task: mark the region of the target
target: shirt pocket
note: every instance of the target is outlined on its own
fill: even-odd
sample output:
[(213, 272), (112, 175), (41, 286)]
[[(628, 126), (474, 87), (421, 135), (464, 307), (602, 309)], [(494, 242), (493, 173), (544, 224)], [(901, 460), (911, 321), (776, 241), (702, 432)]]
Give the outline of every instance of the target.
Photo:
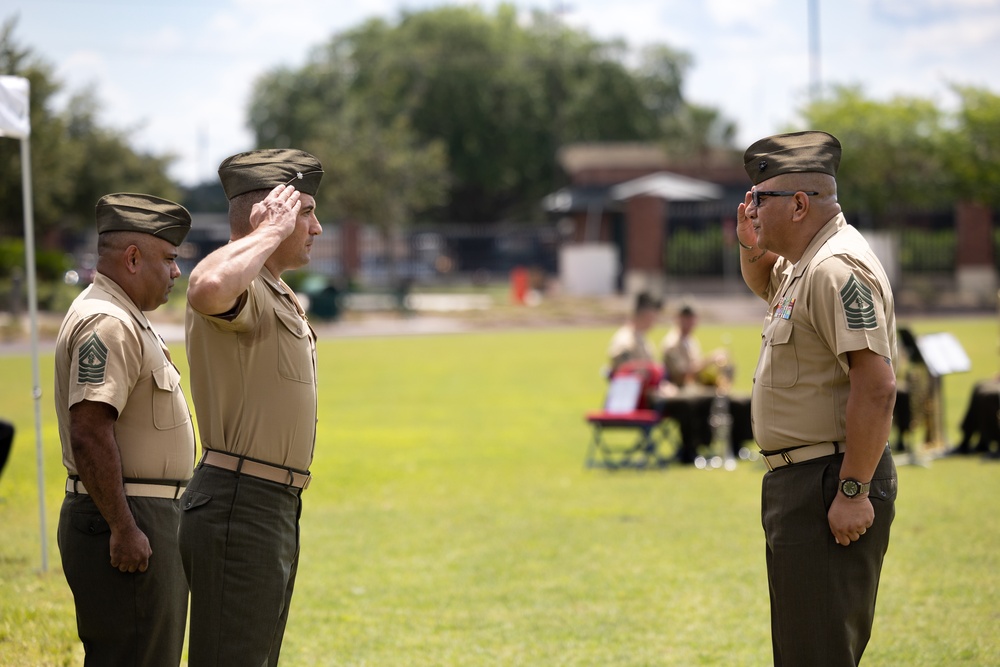
[(296, 314), (276, 308), (274, 312), (279, 323), (277, 328), (278, 373), (282, 378), (298, 382), (311, 383), (313, 379), (312, 345), (309, 337), (310, 331), (306, 321)]
[(159, 368), (153, 370), (152, 410), (154, 427), (159, 430), (168, 430), (187, 424), (190, 420), (190, 413), (182, 392), (179, 387), (180, 375), (176, 368), (171, 364), (167, 364)]
[(791, 322), (779, 319), (771, 333), (770, 338), (764, 348), (764, 353), (768, 358), (767, 371), (760, 380), (764, 386), (780, 388), (792, 387), (797, 381), (798, 370), (797, 357), (794, 345), (793, 332), (794, 327)]

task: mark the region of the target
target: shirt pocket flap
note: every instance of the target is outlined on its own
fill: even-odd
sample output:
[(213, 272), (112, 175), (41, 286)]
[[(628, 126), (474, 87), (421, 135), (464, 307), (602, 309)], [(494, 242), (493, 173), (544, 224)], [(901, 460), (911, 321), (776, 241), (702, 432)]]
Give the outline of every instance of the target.
[(284, 310), (280, 310), (276, 308), (275, 313), (278, 319), (290, 333), (298, 338), (305, 338), (308, 334), (309, 329), (304, 320), (297, 315)]
[(771, 336), (771, 345), (780, 345), (787, 344), (790, 340), (792, 335), (793, 327), (790, 323), (783, 325), (779, 323), (775, 327)]
[(154, 369), (152, 373), (154, 382), (158, 388), (164, 391), (173, 392), (176, 388), (180, 381), (180, 375), (176, 368), (171, 364), (167, 364), (159, 368)]

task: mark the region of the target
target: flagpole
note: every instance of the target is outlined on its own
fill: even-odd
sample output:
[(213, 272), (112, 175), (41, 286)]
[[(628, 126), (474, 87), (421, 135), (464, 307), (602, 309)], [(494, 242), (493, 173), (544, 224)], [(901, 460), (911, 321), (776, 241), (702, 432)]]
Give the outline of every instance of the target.
[(42, 433), (40, 372), (39, 363), (37, 293), (33, 223), (33, 208), (30, 145), (30, 137), (20, 139), (21, 147), (22, 179), (26, 265), (30, 321), (34, 411), (36, 439), (36, 456), (40, 525), (41, 549), (41, 572), (48, 572), (48, 556), (45, 499), (44, 453)]

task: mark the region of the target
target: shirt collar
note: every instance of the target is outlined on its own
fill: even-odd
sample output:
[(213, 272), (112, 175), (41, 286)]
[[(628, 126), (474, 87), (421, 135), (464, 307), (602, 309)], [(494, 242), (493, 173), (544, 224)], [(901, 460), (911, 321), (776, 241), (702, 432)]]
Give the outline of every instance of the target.
[(797, 277), (801, 275), (805, 268), (810, 262), (822, 246), (836, 233), (847, 226), (846, 219), (842, 213), (838, 213), (835, 217), (828, 221), (815, 235), (805, 250), (803, 254), (793, 266), (793, 276)]
[(109, 277), (99, 272), (96, 272), (93, 287), (108, 294), (113, 300), (130, 313), (135, 320), (142, 326), (147, 329), (153, 329), (145, 315), (118, 284)]
[(289, 294), (290, 291), (286, 283), (283, 282), (280, 278), (276, 277), (265, 266), (260, 269), (259, 275), (272, 289), (281, 294)]

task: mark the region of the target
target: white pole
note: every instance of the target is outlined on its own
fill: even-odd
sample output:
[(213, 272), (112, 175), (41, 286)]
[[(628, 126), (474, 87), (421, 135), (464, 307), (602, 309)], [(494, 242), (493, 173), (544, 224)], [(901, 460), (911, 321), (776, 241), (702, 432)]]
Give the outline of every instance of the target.
[(815, 103), (819, 100), (822, 88), (821, 75), (820, 30), (820, 17), (819, 0), (810, 0), (809, 5), (810, 69), (810, 101)]
[(37, 294), (34, 239), (33, 228), (33, 207), (31, 173), (30, 140), (27, 136), (21, 139), (21, 150), (26, 268), (28, 287), (30, 321), (34, 408), (36, 440), (37, 481), (39, 502), (41, 549), (41, 572), (47, 572), (48, 566), (46, 517), (44, 490), (45, 486), (41, 409), (41, 394), (39, 364)]

